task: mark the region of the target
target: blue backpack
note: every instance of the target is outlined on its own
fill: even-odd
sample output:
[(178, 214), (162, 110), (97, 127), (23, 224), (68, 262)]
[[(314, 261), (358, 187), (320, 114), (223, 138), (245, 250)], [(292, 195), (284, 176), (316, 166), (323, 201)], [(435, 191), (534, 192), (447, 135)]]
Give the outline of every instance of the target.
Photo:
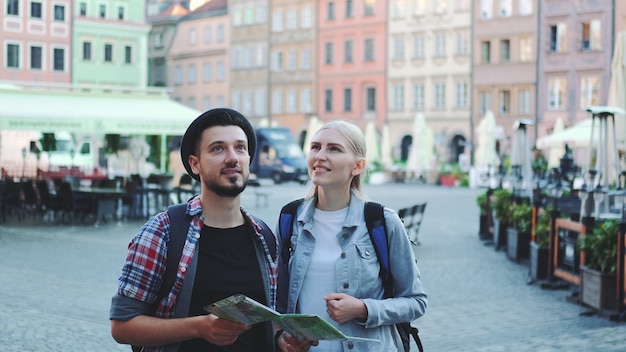
[[(364, 211), (365, 215), (366, 224), (370, 238), (375, 249), (380, 266), (380, 272), (379, 274), (382, 279), (385, 298), (389, 298), (394, 297), (393, 278), (389, 270), (389, 260), (388, 237), (384, 214), (384, 208), (381, 204), (374, 202), (366, 202)], [(280, 240), (281, 246), (280, 258), (283, 268), (287, 266), (292, 251), (290, 239), (292, 234), (293, 225), (297, 214), (297, 209), (304, 199), (298, 199), (289, 203), (282, 208), (279, 219)], [(423, 347), (418, 334), (419, 332), (417, 328), (410, 325), (410, 321), (396, 324), (396, 327), (402, 340), (405, 352), (410, 351), (410, 337), (412, 336), (415, 341), (418, 348), (419, 352), (423, 352)]]

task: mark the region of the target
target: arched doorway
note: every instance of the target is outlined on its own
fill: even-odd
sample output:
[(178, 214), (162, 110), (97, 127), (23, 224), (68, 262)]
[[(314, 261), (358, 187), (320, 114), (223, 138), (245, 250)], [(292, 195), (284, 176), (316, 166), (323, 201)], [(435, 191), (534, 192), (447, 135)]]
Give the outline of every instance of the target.
[(407, 161), (408, 159), (409, 152), (412, 144), (412, 136), (406, 135), (402, 138), (401, 143), (401, 153), (400, 157), (402, 161)]
[(466, 143), (466, 139), (464, 136), (460, 135), (455, 135), (452, 139), (450, 143), (450, 157), (449, 162), (454, 163), (460, 162), (459, 161), (459, 156), (463, 154), (464, 154), (465, 150)]

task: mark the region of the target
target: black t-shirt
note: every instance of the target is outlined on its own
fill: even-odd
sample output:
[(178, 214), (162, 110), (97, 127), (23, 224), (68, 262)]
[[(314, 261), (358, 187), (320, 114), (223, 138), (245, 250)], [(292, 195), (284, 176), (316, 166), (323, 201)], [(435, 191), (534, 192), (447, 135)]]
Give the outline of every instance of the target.
[[(265, 293), (261, 271), (253, 243), (254, 239), (247, 225), (242, 225), (234, 228), (224, 229), (203, 226), (197, 247), (198, 263), (191, 300), (189, 315), (194, 316), (208, 314), (203, 308), (208, 305), (234, 294), (243, 294), (260, 302), (266, 302)], [(182, 343), (179, 351), (235, 352), (262, 351), (269, 349), (260, 346), (270, 346), (266, 332), (266, 322), (253, 325), (251, 329), (241, 334), (235, 343), (229, 346), (216, 346), (202, 339), (195, 339)]]

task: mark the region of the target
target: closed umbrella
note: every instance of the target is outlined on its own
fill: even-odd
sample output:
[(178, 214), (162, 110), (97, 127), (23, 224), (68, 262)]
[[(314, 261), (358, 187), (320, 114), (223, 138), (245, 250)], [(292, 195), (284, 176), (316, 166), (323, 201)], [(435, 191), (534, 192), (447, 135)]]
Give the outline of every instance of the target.
[(368, 165), (370, 169), (373, 168), (376, 163), (380, 163), (379, 143), (376, 128), (373, 122), (371, 121), (367, 123), (365, 132), (366, 146), (367, 151), (366, 156), (367, 165)]
[[(550, 146), (549, 148), (548, 167), (550, 168), (559, 167), (560, 158), (564, 155), (565, 151), (565, 147), (566, 141), (561, 143), (556, 143)], [(553, 129), (552, 134), (558, 134), (564, 130), (564, 123), (562, 118), (558, 117), (554, 125)]]
[(389, 126), (386, 122), (383, 127), (381, 146), (381, 162), (383, 169), (387, 170), (391, 169), (393, 165), (392, 149)]
[[(614, 53), (611, 68), (611, 76), (608, 93), (608, 98), (607, 105), (617, 107), (626, 110), (626, 30), (618, 33), (616, 39)], [(626, 141), (626, 122), (624, 116), (615, 116), (616, 134), (617, 144), (621, 146), (621, 149), (625, 149)]]
[(500, 163), (496, 148), (496, 124), (494, 114), (490, 111), (487, 112), (481, 121), (478, 126), (478, 144), (475, 156), (475, 166), (482, 168), (486, 168), (496, 166)]
[(408, 177), (411, 178), (416, 179), (425, 177), (425, 172), (429, 170), (433, 152), (432, 153), (433, 143), (432, 132), (429, 132), (426, 124), (424, 115), (422, 113), (418, 113), (415, 117), (412, 130), (412, 142), (408, 157), (406, 169)]

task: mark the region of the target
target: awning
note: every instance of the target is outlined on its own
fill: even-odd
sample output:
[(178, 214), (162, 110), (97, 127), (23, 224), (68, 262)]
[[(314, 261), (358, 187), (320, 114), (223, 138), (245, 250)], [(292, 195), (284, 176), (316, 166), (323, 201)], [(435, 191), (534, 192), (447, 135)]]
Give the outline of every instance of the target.
[(77, 133), (90, 133), (140, 135), (183, 135), (190, 122), (201, 113), (174, 101), (162, 94), (153, 95), (130, 93), (125, 95), (117, 94), (100, 94), (84, 92), (14, 90), (10, 89), (0, 89), (0, 130), (33, 130), (45, 132), (66, 131)]

